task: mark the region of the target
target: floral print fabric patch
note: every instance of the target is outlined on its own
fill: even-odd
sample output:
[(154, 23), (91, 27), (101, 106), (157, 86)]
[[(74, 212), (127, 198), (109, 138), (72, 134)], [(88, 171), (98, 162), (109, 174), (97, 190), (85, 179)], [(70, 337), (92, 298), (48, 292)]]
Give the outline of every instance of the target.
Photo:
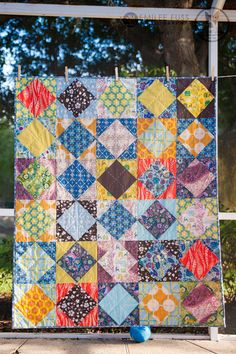
[(15, 121), (15, 215), (13, 323), (15, 328), (108, 327), (143, 325), (152, 326), (222, 326), (224, 318), (218, 220), (215, 99), (216, 87), (211, 78), (172, 78), (168, 81), (164, 78), (121, 78), (117, 81), (112, 78), (71, 78), (66, 82), (63, 77), (51, 78), (23, 78), (16, 80)]

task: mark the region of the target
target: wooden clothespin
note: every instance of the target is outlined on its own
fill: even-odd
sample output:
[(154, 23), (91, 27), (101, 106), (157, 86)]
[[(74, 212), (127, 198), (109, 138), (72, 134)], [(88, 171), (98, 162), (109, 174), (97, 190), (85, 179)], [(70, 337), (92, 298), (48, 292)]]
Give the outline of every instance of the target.
[(18, 65), (18, 80), (20, 80), (21, 76), (21, 65)]
[(119, 80), (118, 67), (115, 67), (115, 80), (118, 81)]
[(215, 77), (215, 67), (216, 66), (212, 65), (211, 76), (211, 80), (214, 81)]
[(166, 65), (166, 78), (168, 82), (170, 79), (170, 74), (169, 67), (170, 66)]
[(68, 68), (69, 67), (65, 66), (65, 81), (68, 82)]

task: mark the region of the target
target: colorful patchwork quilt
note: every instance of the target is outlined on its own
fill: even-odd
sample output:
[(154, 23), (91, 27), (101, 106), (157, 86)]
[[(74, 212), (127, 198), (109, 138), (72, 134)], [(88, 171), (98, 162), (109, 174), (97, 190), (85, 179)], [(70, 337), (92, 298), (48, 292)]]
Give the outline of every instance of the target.
[(145, 325), (156, 326), (221, 326), (224, 321), (218, 216), (216, 148), (215, 83), (209, 78), (162, 78), (121, 78), (117, 81), (112, 78), (71, 78), (66, 82), (63, 77), (50, 78), (22, 78), (16, 80), (15, 119), (15, 225), (13, 323), (15, 328), (72, 327), (103, 327)]

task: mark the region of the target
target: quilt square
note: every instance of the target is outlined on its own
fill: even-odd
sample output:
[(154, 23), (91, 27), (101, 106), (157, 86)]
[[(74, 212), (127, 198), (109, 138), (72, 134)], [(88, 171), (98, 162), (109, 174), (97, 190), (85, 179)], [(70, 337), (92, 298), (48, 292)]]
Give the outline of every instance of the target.
[(15, 150), (17, 158), (42, 158), (55, 159), (56, 148), (55, 142), (56, 124), (56, 120), (54, 117), (40, 118), (42, 117), (32, 119), (31, 117), (27, 118), (22, 118), (17, 120), (15, 128), (16, 135), (16, 139)]
[(116, 282), (138, 282), (138, 243), (135, 241), (118, 241), (114, 239), (110, 241), (99, 242), (98, 247), (98, 281), (101, 282), (115, 283)]
[(64, 78), (57, 78), (57, 118), (90, 118), (94, 116), (94, 112), (96, 109), (96, 80), (86, 78), (72, 79), (70, 78), (67, 83)]
[(58, 119), (57, 122), (56, 132), (58, 137), (57, 142), (57, 159), (61, 160), (66, 159), (83, 159), (90, 154), (94, 154), (95, 159), (96, 143), (95, 137), (96, 131), (96, 120), (92, 119), (80, 120), (82, 119)]
[(15, 183), (16, 187), (16, 197), (19, 199), (29, 199), (52, 200), (56, 199), (56, 180), (55, 176), (56, 172), (56, 161), (52, 159), (25, 159), (21, 158), (16, 160), (15, 170), (16, 172), (16, 179)]
[(178, 118), (208, 118), (214, 117), (215, 113), (214, 99), (215, 93), (215, 83), (207, 78), (195, 78), (191, 79), (188, 78), (184, 79), (179, 79), (177, 83), (177, 114)]
[(98, 118), (136, 118), (136, 79), (128, 78), (121, 78), (117, 81), (113, 79), (109, 78), (102, 78), (97, 80), (97, 89), (98, 97), (97, 110)]
[(207, 238), (218, 239), (218, 233), (217, 210), (217, 203), (216, 199), (212, 198), (208, 198), (196, 199), (187, 198), (185, 199), (179, 199), (177, 202), (177, 221), (178, 219), (177, 231), (178, 239), (188, 240), (189, 239), (202, 239)]
[(39, 241), (46, 242), (55, 241), (55, 229), (56, 209), (56, 205), (55, 201), (45, 200), (38, 201), (28, 200), (17, 200), (15, 208), (16, 210), (16, 233), (15, 238), (17, 242), (30, 242)]
[(97, 206), (96, 201), (61, 201), (57, 200), (57, 219), (56, 232), (57, 240), (61, 242), (76, 241), (95, 241), (97, 237), (97, 226), (96, 222), (97, 210)]
[(117, 80), (113, 77), (70, 77), (67, 81), (64, 77), (24, 78), (16, 79), (15, 102), (15, 219), (13, 321), (13, 328), (85, 328), (89, 327), (174, 326), (222, 326), (224, 322), (217, 189), (217, 135), (215, 97), (217, 82), (205, 77), (172, 77), (168, 80), (164, 77), (121, 77)]
[(50, 284), (15, 284), (14, 288), (18, 291), (14, 299), (14, 305), (13, 320), (14, 326), (22, 328), (35, 328), (52, 327), (56, 326), (56, 318), (55, 305), (56, 301), (55, 290), (54, 285)]
[(99, 283), (98, 287), (99, 315), (99, 325), (103, 327), (118, 326), (128, 326), (137, 325), (139, 322), (139, 316), (138, 305), (139, 301), (138, 296), (138, 283)]
[(56, 79), (52, 78), (30, 78), (26, 78), (16, 79), (16, 120), (20, 119), (24, 120), (25, 118), (32, 117), (38, 118), (41, 117), (56, 118), (56, 89), (57, 83)]
[(216, 166), (215, 159), (205, 158), (199, 158), (191, 159), (177, 159), (177, 197), (182, 198), (216, 197), (217, 193), (216, 180)]
[(201, 119), (179, 119), (178, 121), (177, 154), (177, 158), (192, 158), (197, 157), (201, 158), (208, 157), (214, 157), (215, 149), (215, 129), (214, 118), (203, 118)]
[(136, 199), (137, 191), (137, 164), (136, 160), (97, 160), (97, 198), (107, 200), (122, 199)]
[(85, 158), (79, 161), (77, 160), (58, 160), (61, 162), (57, 166), (57, 198), (60, 200), (74, 200), (78, 199), (85, 200), (92, 200), (96, 199), (96, 186), (95, 182), (96, 180), (95, 176), (96, 170), (95, 165), (93, 157)]
[(161, 117), (164, 118), (176, 118), (176, 79), (172, 78), (168, 81), (164, 78), (140, 78), (137, 82), (138, 117), (143, 118)]
[(180, 262), (182, 274), (182, 279), (185, 281), (197, 280), (200, 281), (216, 281), (216, 282), (220, 280), (220, 264), (219, 245), (219, 241), (210, 239), (201, 240), (197, 240), (191, 241), (181, 242), (181, 255)]
[(176, 157), (176, 133), (177, 129), (176, 124), (176, 119), (171, 118), (169, 119), (159, 118), (161, 119), (153, 118), (147, 119), (143, 118), (138, 119), (138, 158), (162, 158), (167, 159)]
[(72, 284), (57, 284), (57, 306), (56, 310), (57, 316), (57, 327), (79, 327), (98, 326), (98, 309), (97, 305), (98, 295), (97, 285), (94, 283), (82, 283), (78, 285)]
[(182, 272), (180, 260), (182, 256), (181, 246), (179, 241), (169, 240), (164, 241), (143, 241), (139, 242), (139, 274), (141, 278), (141, 281), (147, 282), (158, 281), (178, 281), (182, 279)]
[(37, 284), (46, 284), (55, 283), (55, 271), (56, 263), (55, 265), (56, 255), (56, 246), (55, 242), (26, 242), (15, 243), (15, 270), (14, 274), (16, 283), (19, 284)]
[(192, 326), (197, 324), (201, 326), (209, 326), (213, 323), (219, 326), (222, 322), (224, 317), (223, 300), (221, 296), (221, 288), (219, 283), (213, 282), (206, 282), (200, 283), (188, 282), (186, 283), (181, 283), (180, 286), (181, 300), (182, 304), (181, 309), (181, 321), (183, 321), (183, 324), (187, 326)]
[(174, 282), (154, 283), (156, 282), (142, 282), (139, 287), (140, 317), (140, 324), (147, 326), (177, 326), (181, 321), (181, 316), (180, 295), (180, 291), (179, 284)]
[(56, 273), (56, 277), (57, 283), (76, 283), (91, 282), (97, 282), (97, 243), (92, 241), (81, 241), (77, 242), (57, 242), (56, 257), (57, 264)]
[(137, 236), (138, 240), (167, 240), (176, 238), (176, 204), (175, 200), (167, 199), (169, 200), (162, 199), (157, 200), (147, 200), (139, 201), (138, 204), (137, 217), (138, 221), (137, 226)]
[(176, 196), (176, 160), (172, 158), (168, 159), (138, 159), (138, 199), (174, 199)]
[(132, 119), (98, 119), (96, 127), (97, 139), (97, 146), (96, 153), (98, 159), (116, 159), (118, 158), (123, 160), (136, 159), (136, 139), (137, 131), (136, 120)]

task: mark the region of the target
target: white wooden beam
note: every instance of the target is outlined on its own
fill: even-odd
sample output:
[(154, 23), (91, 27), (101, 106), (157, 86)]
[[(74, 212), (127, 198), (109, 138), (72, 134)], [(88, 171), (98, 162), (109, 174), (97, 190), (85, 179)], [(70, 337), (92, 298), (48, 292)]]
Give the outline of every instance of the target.
[(236, 213), (234, 212), (220, 212), (219, 215), (219, 220), (236, 220)]
[(9, 216), (14, 216), (14, 209), (0, 208), (0, 217)]
[[(37, 16), (60, 17), (74, 17), (114, 19), (121, 19), (125, 18), (134, 19), (142, 19), (176, 21), (207, 21), (206, 11), (210, 13), (211, 9), (195, 9), (173, 8), (157, 8), (125, 7), (107, 6), (67, 5), (45, 4), (17, 3), (12, 3), (0, 2), (0, 14), (4, 15), (23, 16)], [(219, 21), (225, 22), (230, 21), (236, 22), (236, 10), (225, 10), (225, 12), (219, 14)]]
[[(57, 339), (55, 338), (64, 339), (94, 339), (92, 340), (99, 339), (104, 339), (108, 340), (117, 339), (130, 339), (130, 334), (128, 333), (70, 333), (43, 333), (37, 332), (39, 333), (15, 332), (0, 332), (0, 338), (23, 339), (41, 338), (46, 339)], [(209, 340), (210, 336), (209, 335), (185, 334), (178, 334), (165, 333), (161, 334), (152, 334), (150, 338), (154, 340), (163, 339), (171, 339), (200, 340)]]
[(218, 21), (221, 13), (225, 4), (226, 0), (213, 0), (212, 5), (212, 15), (211, 13), (212, 18), (213, 18), (217, 21)]
[(208, 332), (209, 332), (210, 340), (213, 341), (219, 341), (219, 338), (218, 327), (209, 327)]

